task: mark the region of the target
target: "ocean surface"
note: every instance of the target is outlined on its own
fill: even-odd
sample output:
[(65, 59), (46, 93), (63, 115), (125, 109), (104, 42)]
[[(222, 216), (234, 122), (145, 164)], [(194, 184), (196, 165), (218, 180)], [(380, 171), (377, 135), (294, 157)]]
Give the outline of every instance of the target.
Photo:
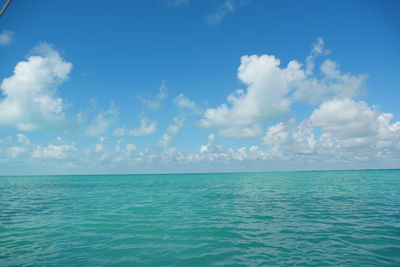
[(353, 171), (261, 173), (202, 174), (138, 175), (0, 177), (0, 266), (243, 266), (266, 266), (270, 265), (287, 266), (400, 266), (400, 170), (382, 171)]

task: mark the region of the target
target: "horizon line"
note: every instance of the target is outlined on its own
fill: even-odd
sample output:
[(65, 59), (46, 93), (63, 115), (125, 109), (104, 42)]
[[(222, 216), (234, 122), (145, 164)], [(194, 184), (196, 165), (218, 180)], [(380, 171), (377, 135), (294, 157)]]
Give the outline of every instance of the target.
[(167, 172), (163, 173), (113, 173), (105, 174), (107, 173), (97, 174), (39, 174), (17, 175), (0, 175), (0, 177), (26, 177), (49, 176), (108, 176), (113, 175), (117, 176), (138, 175), (179, 175), (202, 174), (234, 174), (257, 173), (276, 173), (299, 172), (329, 172), (352, 171), (399, 171), (400, 168), (368, 168), (366, 169), (329, 169), (325, 170), (321, 169), (311, 170), (301, 170), (279, 171), (252, 171), (244, 172), (246, 171), (230, 172), (191, 172), (171, 173)]

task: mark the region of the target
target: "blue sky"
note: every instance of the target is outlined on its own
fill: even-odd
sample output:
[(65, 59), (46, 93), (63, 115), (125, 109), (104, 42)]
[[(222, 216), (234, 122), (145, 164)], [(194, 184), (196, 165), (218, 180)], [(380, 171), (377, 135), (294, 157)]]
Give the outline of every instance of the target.
[(165, 172), (204, 172), (378, 168), (398, 168), (400, 163), (400, 97), (399, 88), (400, 34), (399, 3), (395, 1), (309, 1), (213, 0), (88, 1), (40, 1), (14, 1), (0, 21), (0, 174), (152, 173)]

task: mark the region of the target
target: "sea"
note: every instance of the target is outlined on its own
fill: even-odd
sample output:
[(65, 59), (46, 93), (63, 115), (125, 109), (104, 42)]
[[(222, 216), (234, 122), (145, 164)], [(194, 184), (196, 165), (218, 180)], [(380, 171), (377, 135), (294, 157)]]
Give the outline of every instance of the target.
[(0, 176), (0, 266), (295, 266), (400, 266), (400, 170), (372, 170), (368, 171), (331, 171), (295, 172), (131, 175), (35, 176)]

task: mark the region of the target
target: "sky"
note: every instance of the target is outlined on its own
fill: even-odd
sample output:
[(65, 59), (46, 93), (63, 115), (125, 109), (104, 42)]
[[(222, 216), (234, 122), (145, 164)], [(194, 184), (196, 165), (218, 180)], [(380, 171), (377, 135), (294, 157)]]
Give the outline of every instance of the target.
[(38, 0), (34, 1), (13, 1), (0, 21), (0, 175), (220, 172), (281, 171), (340, 169), (400, 168), (400, 17), (400, 2), (393, 0), (301, 1), (223, 0), (73, 1)]

